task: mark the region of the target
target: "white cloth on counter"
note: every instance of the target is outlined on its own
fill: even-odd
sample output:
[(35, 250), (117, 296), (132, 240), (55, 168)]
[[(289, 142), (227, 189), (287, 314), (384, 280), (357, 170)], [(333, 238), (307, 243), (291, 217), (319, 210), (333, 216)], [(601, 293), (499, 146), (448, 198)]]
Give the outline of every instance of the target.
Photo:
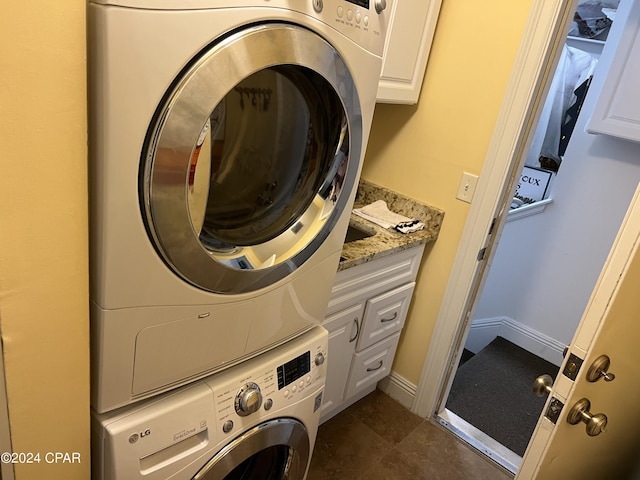
[(392, 228), (402, 233), (411, 233), (420, 230), (424, 228), (424, 224), (417, 220), (409, 218), (391, 211), (384, 200), (378, 200), (368, 205), (353, 210), (353, 213), (384, 228), (388, 229)]

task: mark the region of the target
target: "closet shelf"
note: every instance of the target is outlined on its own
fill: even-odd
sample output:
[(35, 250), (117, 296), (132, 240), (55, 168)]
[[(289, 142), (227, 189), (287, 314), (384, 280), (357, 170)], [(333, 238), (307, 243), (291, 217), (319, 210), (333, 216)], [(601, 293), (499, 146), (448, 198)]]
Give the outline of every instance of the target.
[(528, 205), (525, 205), (515, 209), (510, 210), (506, 221), (508, 222), (522, 218), (541, 213), (543, 212), (548, 204), (552, 203), (552, 198), (547, 198)]

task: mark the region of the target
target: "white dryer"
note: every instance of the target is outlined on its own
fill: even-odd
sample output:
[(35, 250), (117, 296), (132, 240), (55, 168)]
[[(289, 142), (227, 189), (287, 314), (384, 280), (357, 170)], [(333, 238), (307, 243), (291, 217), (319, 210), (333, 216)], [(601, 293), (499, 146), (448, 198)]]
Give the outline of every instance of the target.
[(291, 339), (322, 321), (339, 259), (373, 115), (386, 26), (384, 0), (92, 0), (88, 5), (90, 112), (92, 406), (102, 413), (199, 379)]
[(93, 417), (92, 464), (94, 480), (168, 480), (279, 479), (298, 480), (305, 478), (315, 441), (325, 380), (328, 333), (321, 327), (317, 327), (288, 343), (206, 379), (132, 406)]

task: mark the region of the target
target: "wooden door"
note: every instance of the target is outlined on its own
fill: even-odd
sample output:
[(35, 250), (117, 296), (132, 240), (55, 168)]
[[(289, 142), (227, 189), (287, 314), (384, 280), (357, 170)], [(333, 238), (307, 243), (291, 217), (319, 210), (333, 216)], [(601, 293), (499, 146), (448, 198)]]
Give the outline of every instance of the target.
[[(640, 340), (640, 253), (638, 249), (640, 242), (640, 188), (636, 193), (579, 326), (548, 399), (524, 458), (516, 479), (624, 479), (637, 474), (638, 453), (640, 449), (640, 366), (637, 353)], [(587, 435), (586, 423), (570, 424), (567, 420), (573, 407), (581, 398), (590, 400), (590, 414), (603, 413), (608, 418), (604, 432), (594, 436)], [(609, 379), (601, 378), (593, 382), (586, 379), (589, 368), (601, 354), (610, 357)], [(552, 421), (554, 406), (561, 409), (556, 420)]]

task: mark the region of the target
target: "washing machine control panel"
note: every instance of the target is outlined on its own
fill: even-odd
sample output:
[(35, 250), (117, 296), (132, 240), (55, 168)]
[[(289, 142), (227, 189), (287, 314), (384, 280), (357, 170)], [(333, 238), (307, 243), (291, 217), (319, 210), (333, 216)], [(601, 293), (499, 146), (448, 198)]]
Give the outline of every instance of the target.
[(206, 381), (214, 391), (215, 412), (219, 429), (227, 434), (236, 431), (243, 424), (274, 413), (312, 395), (316, 396), (324, 385), (326, 374), (327, 339), (325, 330), (320, 327), (320, 333), (315, 330), (272, 350), (225, 371)]
[(263, 399), (259, 385), (253, 382), (249, 382), (242, 387), (236, 396), (235, 403), (235, 409), (237, 414), (241, 416), (246, 416), (258, 411), (262, 404)]

